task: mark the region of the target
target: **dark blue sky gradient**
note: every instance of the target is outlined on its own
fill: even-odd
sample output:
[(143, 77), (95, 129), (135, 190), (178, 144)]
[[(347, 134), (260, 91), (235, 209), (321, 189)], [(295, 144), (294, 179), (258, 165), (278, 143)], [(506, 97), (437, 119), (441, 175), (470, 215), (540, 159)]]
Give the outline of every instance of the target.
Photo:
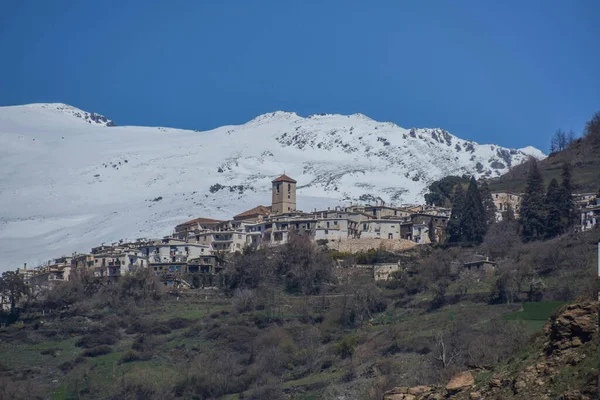
[(103, 114), (122, 125), (166, 126), (206, 130), (222, 125), (244, 123), (259, 114), (277, 110), (297, 111), (301, 116), (316, 113), (363, 113), (380, 121), (392, 121), (403, 127), (442, 127), (463, 138), (515, 147), (533, 145), (547, 151), (549, 137), (558, 127), (580, 133), (589, 117), (600, 108), (599, 0), (460, 1), (225, 1), (42, 1), (24, 0), (0, 2), (0, 106), (38, 102), (62, 102)]

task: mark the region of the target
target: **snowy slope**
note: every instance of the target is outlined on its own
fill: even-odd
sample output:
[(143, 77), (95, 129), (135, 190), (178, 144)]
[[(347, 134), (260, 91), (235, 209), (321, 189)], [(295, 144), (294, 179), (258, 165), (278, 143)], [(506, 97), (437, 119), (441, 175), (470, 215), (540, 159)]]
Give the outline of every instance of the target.
[(304, 118), (294, 113), (278, 112), (262, 115), (243, 125), (222, 127), (204, 132), (155, 127), (113, 126), (109, 119), (62, 104), (37, 104), (0, 108), (0, 271), (20, 266), (24, 262), (34, 266), (53, 257), (78, 251), (83, 252), (100, 243), (143, 237), (159, 237), (169, 233), (176, 224), (195, 217), (226, 218), (259, 204), (270, 205), (270, 180), (284, 172), (298, 181), (298, 209), (307, 210), (351, 202), (369, 202), (379, 197), (393, 204), (422, 202), (422, 195), (428, 183), (449, 174), (502, 175), (511, 166), (523, 162), (529, 154), (542, 159), (544, 154), (531, 146), (520, 150), (462, 140), (442, 129), (404, 129), (392, 123), (381, 123), (362, 115), (316, 115)]

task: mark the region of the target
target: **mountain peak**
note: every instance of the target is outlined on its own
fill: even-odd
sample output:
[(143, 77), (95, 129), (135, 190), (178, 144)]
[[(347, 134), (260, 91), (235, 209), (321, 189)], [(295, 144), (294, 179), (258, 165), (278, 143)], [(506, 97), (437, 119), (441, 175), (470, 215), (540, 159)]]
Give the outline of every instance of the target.
[(117, 125), (111, 120), (100, 114), (92, 112), (88, 112), (67, 104), (61, 103), (35, 103), (22, 106), (24, 107), (34, 109), (42, 109), (77, 118), (92, 125), (109, 126), (108, 127)]

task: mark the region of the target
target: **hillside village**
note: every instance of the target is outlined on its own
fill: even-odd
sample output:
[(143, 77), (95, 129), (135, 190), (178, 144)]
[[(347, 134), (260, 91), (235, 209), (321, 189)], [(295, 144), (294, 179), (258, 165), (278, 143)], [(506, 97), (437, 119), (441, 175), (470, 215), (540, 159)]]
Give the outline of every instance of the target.
[[(121, 242), (93, 247), (88, 255), (75, 253), (69, 256), (62, 256), (36, 268), (28, 268), (26, 264), (15, 271), (34, 292), (68, 280), (74, 270), (89, 270), (97, 277), (115, 278), (141, 268), (150, 268), (166, 285), (187, 288), (192, 286), (183, 276), (190, 274), (200, 274), (202, 285), (214, 285), (225, 262), (225, 253), (243, 252), (247, 248), (259, 249), (287, 243), (292, 235), (306, 236), (316, 243), (336, 250), (352, 252), (380, 248), (395, 250), (407, 249), (419, 245), (444, 241), (446, 228), (452, 209), (428, 205), (394, 207), (378, 201), (375, 205), (352, 205), (305, 212), (297, 209), (296, 196), (297, 181), (284, 174), (272, 180), (272, 201), (270, 206), (259, 205), (236, 215), (230, 220), (219, 220), (201, 217), (177, 225), (171, 235), (155, 240), (138, 240), (134, 242)], [(580, 212), (580, 223), (575, 227), (579, 230), (588, 230), (600, 222), (600, 200), (595, 193), (574, 194), (574, 201)], [(522, 197), (519, 193), (493, 192), (492, 197), (496, 211), (496, 219), (501, 220), (504, 212), (510, 207), (518, 219)]]

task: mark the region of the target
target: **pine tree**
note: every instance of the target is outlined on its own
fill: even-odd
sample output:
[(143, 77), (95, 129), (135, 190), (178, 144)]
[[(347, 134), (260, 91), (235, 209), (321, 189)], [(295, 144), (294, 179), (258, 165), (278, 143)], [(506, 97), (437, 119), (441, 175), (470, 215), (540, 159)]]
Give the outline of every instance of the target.
[(450, 218), (447, 227), (447, 231), (448, 241), (452, 243), (457, 243), (462, 241), (463, 237), (461, 227), (462, 222), (465, 203), (465, 194), (464, 190), (460, 184), (456, 186), (456, 187), (452, 203), (452, 209)]
[(561, 216), (562, 196), (562, 191), (557, 182), (556, 179), (552, 179), (548, 187), (545, 201), (546, 205), (546, 213), (545, 236), (547, 238), (551, 238), (562, 234), (564, 226)]
[(539, 170), (536, 161), (532, 159), (530, 162), (530, 168), (528, 176), (526, 190), (522, 202), (520, 211), (521, 233), (524, 241), (528, 241), (541, 239), (544, 235), (545, 217), (545, 204), (544, 199), (545, 195), (542, 175)]
[(564, 163), (562, 171), (562, 181), (560, 189), (559, 207), (561, 218), (561, 224), (564, 231), (568, 230), (575, 222), (576, 218), (575, 211), (575, 205), (573, 199), (572, 176), (572, 171), (570, 163)]
[(486, 217), (483, 204), (477, 184), (474, 177), (471, 177), (465, 198), (465, 202), (461, 227), (463, 239), (468, 242), (481, 243), (487, 230)]
[(483, 205), (485, 216), (485, 220), (488, 227), (496, 221), (496, 214), (497, 210), (493, 200), (492, 195), (487, 182), (484, 182), (479, 189), (481, 198)]

